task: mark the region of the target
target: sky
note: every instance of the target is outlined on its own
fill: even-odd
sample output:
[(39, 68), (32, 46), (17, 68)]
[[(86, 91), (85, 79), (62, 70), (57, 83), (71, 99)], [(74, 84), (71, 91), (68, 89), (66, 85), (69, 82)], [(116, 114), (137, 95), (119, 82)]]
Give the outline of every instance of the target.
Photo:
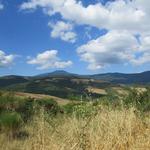
[(35, 75), (54, 71), (55, 70), (63, 70), (80, 74), (91, 74), (111, 72), (117, 72), (128, 73), (141, 72), (150, 70), (150, 1), (146, 0), (54, 0), (0, 0), (0, 76), (13, 74), (16, 75)]

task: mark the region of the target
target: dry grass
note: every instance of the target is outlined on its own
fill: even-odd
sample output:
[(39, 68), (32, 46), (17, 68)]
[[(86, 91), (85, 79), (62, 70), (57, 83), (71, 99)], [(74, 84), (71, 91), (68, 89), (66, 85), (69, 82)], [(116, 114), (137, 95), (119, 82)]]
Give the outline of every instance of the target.
[(87, 89), (89, 92), (98, 94), (107, 95), (107, 93), (105, 89), (96, 88), (92, 87), (88, 87)]
[(112, 87), (112, 89), (116, 92), (117, 92), (118, 95), (127, 96), (129, 92), (130, 91), (128, 91), (121, 87)]
[(15, 92), (15, 96), (26, 98), (33, 98), (37, 100), (40, 99), (49, 99), (47, 98), (55, 100), (59, 105), (65, 105), (71, 102), (69, 101), (71, 100), (61, 98), (54, 96), (47, 95), (43, 94), (35, 94), (31, 93), (19, 92)]
[(35, 117), (33, 121), (25, 127), (25, 130), (29, 132), (30, 136), (25, 140), (8, 140), (6, 136), (2, 134), (0, 136), (0, 144), (2, 150), (150, 150), (150, 119), (148, 114), (145, 118), (136, 115), (134, 108), (118, 110), (111, 110), (101, 107), (97, 115), (84, 119), (78, 119), (74, 116), (68, 117), (70, 116), (60, 116), (53, 118), (44, 119), (43, 110), (37, 115)]

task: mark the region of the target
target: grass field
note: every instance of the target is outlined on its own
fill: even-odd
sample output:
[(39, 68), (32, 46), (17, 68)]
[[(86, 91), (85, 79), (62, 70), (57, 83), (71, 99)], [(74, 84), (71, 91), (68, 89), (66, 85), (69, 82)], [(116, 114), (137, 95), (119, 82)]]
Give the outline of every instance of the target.
[(18, 139), (8, 141), (6, 135), (2, 134), (0, 137), (0, 143), (2, 150), (150, 150), (150, 118), (148, 117), (144, 118), (144, 119), (137, 115), (134, 108), (118, 110), (110, 110), (107, 108), (100, 108), (98, 113), (95, 115), (85, 119), (79, 119), (74, 116), (68, 117), (61, 117), (59, 116), (55, 118), (51, 119), (45, 119), (42, 109), (40, 114), (34, 117), (33, 121), (23, 128), (31, 134), (27, 139), (23, 140), (16, 140)]
[(27, 93), (21, 92), (15, 92), (15, 95), (19, 97), (26, 98), (32, 98), (37, 100), (40, 99), (52, 99), (56, 101), (59, 105), (65, 105), (71, 102), (70, 101), (70, 100), (57, 97), (48, 95), (40, 94)]
[(149, 150), (150, 148), (150, 95), (149, 91), (139, 92), (132, 91), (123, 101), (110, 101), (108, 96), (102, 98), (98, 101), (88, 102), (71, 102), (64, 99), (63, 103), (59, 103), (59, 100), (54, 101), (45, 95), (41, 95), (25, 93), (5, 94), (1, 93), (0, 98), (0, 144), (2, 150)]

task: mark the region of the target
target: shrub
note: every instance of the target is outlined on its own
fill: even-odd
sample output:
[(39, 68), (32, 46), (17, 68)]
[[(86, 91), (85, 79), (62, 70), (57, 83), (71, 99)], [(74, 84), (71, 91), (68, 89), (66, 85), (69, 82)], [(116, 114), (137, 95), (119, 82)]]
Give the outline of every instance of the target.
[(83, 104), (75, 106), (74, 109), (74, 114), (79, 118), (86, 118), (90, 117), (94, 115), (96, 115), (97, 111), (99, 107), (97, 105), (96, 107), (92, 105), (94, 104), (90, 103), (86, 103), (84, 104), (83, 102)]
[(10, 132), (14, 134), (15, 133), (16, 133), (23, 123), (23, 121), (20, 114), (19, 114), (15, 112), (5, 112), (1, 114), (0, 117), (0, 128), (1, 130), (9, 133)]
[(22, 118), (25, 122), (30, 119), (33, 114), (33, 107), (34, 103), (33, 99), (29, 98), (25, 98), (25, 99), (14, 96), (14, 94), (9, 92), (10, 93), (5, 93), (1, 94), (0, 99), (0, 113), (7, 112), (16, 112), (20, 114)]
[(125, 106), (135, 106), (138, 110), (143, 111), (150, 111), (150, 90), (148, 87), (147, 90), (142, 92), (139, 92), (139, 91), (135, 89), (131, 89), (129, 92), (128, 96), (124, 99), (124, 102)]
[(42, 100), (37, 100), (36, 102), (39, 106), (43, 107), (46, 112), (50, 114), (55, 115), (61, 111), (59, 110), (61, 110), (56, 101), (55, 101), (51, 99), (40, 99)]
[(33, 115), (35, 110), (34, 111), (34, 107), (35, 103), (33, 99), (29, 98), (27, 99), (25, 99), (21, 105), (16, 109), (16, 113), (17, 111), (21, 116), (24, 121), (25, 122), (26, 122), (31, 119)]
[(22, 99), (20, 98), (15, 97), (14, 94), (9, 92), (10, 93), (1, 94), (0, 99), (0, 113), (3, 111), (7, 111), (5, 110), (9, 111), (13, 111), (17, 108), (19, 107), (22, 102)]
[(74, 110), (74, 107), (79, 105), (81, 104), (75, 103), (71, 102), (73, 103), (69, 103), (64, 106), (63, 107), (64, 112), (67, 114), (72, 114)]
[(83, 103), (78, 103), (74, 104), (76, 103), (71, 103), (64, 106), (64, 109), (65, 113), (70, 114), (74, 114), (76, 117), (81, 118), (86, 118), (91, 116), (96, 113), (99, 108), (100, 107), (93, 105), (95, 104), (91, 102), (89, 103), (81, 102)]

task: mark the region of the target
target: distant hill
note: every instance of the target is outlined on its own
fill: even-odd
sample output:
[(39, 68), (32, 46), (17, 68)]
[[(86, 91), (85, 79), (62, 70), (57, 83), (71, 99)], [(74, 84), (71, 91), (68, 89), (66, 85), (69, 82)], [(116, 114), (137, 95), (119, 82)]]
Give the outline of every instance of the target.
[(86, 75), (82, 75), (70, 73), (62, 70), (59, 70), (49, 73), (38, 75), (33, 78), (38, 78), (55, 77), (61, 77), (82, 78), (82, 79), (86, 78), (98, 80), (101, 80), (113, 83), (120, 84), (145, 84), (150, 83), (150, 71), (146, 71), (146, 72), (130, 74), (118, 73), (108, 73), (102, 74)]
[[(140, 85), (142, 84), (147, 85), (145, 84), (150, 84), (150, 71), (145, 72), (141, 73), (130, 74), (116, 73), (96, 74), (94, 75), (80, 75), (67, 72), (66, 71), (60, 70), (61, 71), (56, 71), (49, 73), (39, 75), (31, 77), (17, 76), (13, 76), (15, 75), (0, 77), (0, 89), (7, 90), (11, 90), (13, 91), (24, 92), (42, 94), (46, 94), (63, 98), (74, 99), (79, 99), (81, 95), (86, 96), (87, 96), (89, 87), (95, 88), (104, 89), (114, 86), (120, 86), (120, 84), (130, 84), (128, 85), (135, 84)], [(91, 96), (97, 97), (102, 96), (101, 94), (94, 94)]]
[(25, 77), (21, 76), (9, 75), (11, 76), (6, 76), (0, 77), (0, 87), (4, 87), (15, 84), (24, 83), (29, 81), (29, 77)]
[(56, 71), (49, 73), (41, 74), (33, 77), (39, 78), (50, 77), (68, 77), (71, 76), (69, 77), (77, 76), (79, 75), (71, 73), (70, 73), (66, 71), (62, 70), (56, 70)]
[(150, 71), (145, 71), (147, 72), (137, 73), (131, 74), (115, 73), (114, 73), (98, 74), (90, 76), (91, 78), (99, 80), (103, 80), (108, 81), (112, 83), (121, 84), (146, 84), (150, 83)]
[(145, 84), (150, 83), (150, 71), (146, 71), (146, 72), (130, 74), (118, 73), (108, 73), (102, 74), (86, 75), (82, 75), (70, 73), (62, 70), (58, 71), (60, 70), (49, 73), (39, 75), (34, 77), (38, 78), (55, 77), (63, 77), (78, 78), (85, 79), (83, 78), (90, 79), (101, 80), (109, 82), (115, 84)]

